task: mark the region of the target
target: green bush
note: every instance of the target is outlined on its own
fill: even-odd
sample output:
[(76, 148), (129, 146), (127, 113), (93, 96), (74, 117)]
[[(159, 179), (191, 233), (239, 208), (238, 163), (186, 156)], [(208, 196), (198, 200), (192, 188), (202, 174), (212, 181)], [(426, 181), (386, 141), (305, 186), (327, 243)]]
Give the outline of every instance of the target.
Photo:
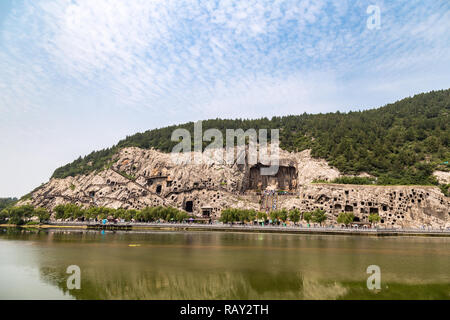
[(376, 182), (375, 178), (361, 177), (340, 177), (333, 180), (332, 183), (343, 184), (348, 184), (363, 185), (372, 184), (376, 183)]
[(450, 184), (443, 184), (439, 186), (440, 188), (440, 189), (444, 195), (448, 197), (449, 196), (450, 196), (449, 192)]

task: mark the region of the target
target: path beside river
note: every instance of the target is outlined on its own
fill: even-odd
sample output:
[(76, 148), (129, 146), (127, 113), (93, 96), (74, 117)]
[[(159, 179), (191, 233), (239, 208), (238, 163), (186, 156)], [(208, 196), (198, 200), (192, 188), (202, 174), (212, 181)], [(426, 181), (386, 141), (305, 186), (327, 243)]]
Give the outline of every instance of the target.
[[(311, 227), (289, 226), (274, 226), (270, 225), (260, 226), (253, 225), (209, 224), (179, 223), (110, 223), (104, 224), (88, 222), (57, 222), (52, 224), (30, 225), (21, 226), (28, 228), (70, 228), (118, 230), (127, 228), (127, 230), (154, 230), (177, 231), (209, 231), (232, 232), (278, 233), (299, 234), (326, 234), (335, 235), (339, 234), (350, 235), (389, 236), (431, 236), (450, 237), (450, 230), (428, 229), (394, 229), (372, 228), (351, 228)], [(13, 225), (0, 225), (1, 226), (16, 227)]]

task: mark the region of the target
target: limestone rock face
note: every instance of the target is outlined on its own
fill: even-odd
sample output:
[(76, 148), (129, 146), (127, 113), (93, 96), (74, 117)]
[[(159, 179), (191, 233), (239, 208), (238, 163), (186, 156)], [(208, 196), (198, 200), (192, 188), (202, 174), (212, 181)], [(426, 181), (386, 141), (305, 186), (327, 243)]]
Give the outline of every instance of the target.
[(437, 171), (433, 172), (433, 174), (437, 179), (440, 184), (450, 184), (450, 172), (440, 171)]
[[(309, 149), (295, 154), (279, 149), (280, 162), (277, 174), (272, 176), (261, 175), (261, 168), (264, 164), (249, 165), (248, 161), (241, 162), (221, 163), (213, 162), (204, 154), (188, 153), (183, 161), (173, 158), (171, 154), (162, 153), (153, 149), (125, 148), (115, 155), (109, 167), (103, 170), (84, 175), (62, 179), (53, 179), (33, 193), (30, 203), (52, 209), (59, 204), (70, 202), (85, 206), (103, 206), (115, 208), (134, 208), (139, 209), (149, 206), (173, 206), (199, 216), (218, 218), (222, 209), (230, 207), (264, 210), (300, 208), (303, 212), (322, 207), (327, 213), (329, 218), (327, 223), (334, 223), (339, 212), (352, 211), (360, 222), (367, 221), (368, 214), (378, 212), (383, 220), (382, 224), (391, 227), (449, 226), (449, 199), (444, 196), (438, 188), (431, 187), (397, 186), (393, 187), (323, 184), (311, 183), (316, 180), (330, 181), (342, 175), (338, 170), (329, 166), (326, 161), (312, 158)], [(262, 192), (267, 189), (278, 190), (286, 190), (286, 194), (269, 197)], [(193, 164), (185, 159), (201, 159)], [(219, 148), (217, 152), (225, 152)]]
[(417, 228), (430, 226), (434, 228), (445, 227), (450, 227), (449, 199), (444, 196), (438, 188), (426, 186), (382, 186), (327, 184), (311, 184), (299, 190), (299, 195), (279, 197), (280, 206), (284, 208), (296, 207), (303, 211), (312, 211), (316, 209), (324, 209), (328, 215), (328, 224), (334, 224), (340, 212), (352, 212), (355, 217), (355, 221), (359, 223), (369, 223), (368, 214), (375, 213), (380, 215), (381, 220), (379, 225), (388, 228), (409, 227)]
[(305, 185), (310, 183), (315, 180), (321, 180), (330, 181), (340, 176), (340, 173), (337, 169), (330, 167), (326, 161), (322, 159), (316, 159), (312, 158), (310, 154), (310, 150), (305, 150), (296, 154), (297, 162), (298, 162), (297, 169), (299, 177), (299, 185)]

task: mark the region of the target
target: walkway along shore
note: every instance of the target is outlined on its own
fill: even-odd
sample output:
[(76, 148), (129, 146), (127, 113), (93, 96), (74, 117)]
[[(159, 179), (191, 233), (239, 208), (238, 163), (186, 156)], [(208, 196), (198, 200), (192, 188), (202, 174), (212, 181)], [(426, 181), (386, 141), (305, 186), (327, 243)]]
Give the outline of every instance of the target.
[[(303, 234), (318, 234), (341, 235), (356, 235), (379, 236), (429, 236), (450, 237), (450, 230), (428, 229), (366, 229), (347, 228), (315, 227), (285, 226), (276, 226), (268, 225), (264, 226), (248, 225), (214, 224), (172, 223), (109, 223), (105, 224), (89, 222), (58, 222), (54, 223), (37, 225), (25, 225), (20, 227), (29, 228), (39, 228), (43, 229), (60, 228), (90, 229), (103, 230), (124, 230), (128, 231), (139, 230), (153, 230), (176, 231), (200, 231), (241, 232), (270, 233)], [(17, 227), (14, 225), (10, 225), (4, 224), (0, 227)]]

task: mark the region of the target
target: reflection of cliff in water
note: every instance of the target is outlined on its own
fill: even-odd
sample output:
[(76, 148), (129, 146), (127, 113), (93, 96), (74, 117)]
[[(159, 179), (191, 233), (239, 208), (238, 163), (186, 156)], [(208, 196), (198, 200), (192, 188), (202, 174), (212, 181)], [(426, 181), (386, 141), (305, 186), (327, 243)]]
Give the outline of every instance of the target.
[[(78, 299), (319, 299), (394, 298), (399, 297), (448, 299), (450, 284), (448, 275), (449, 265), (449, 241), (445, 238), (386, 238), (323, 236), (317, 235), (300, 236), (279, 234), (167, 232), (93, 232), (66, 230), (51, 230), (35, 232), (12, 230), (8, 232), (0, 230), (5, 264), (34, 267), (44, 289), (49, 284)], [(375, 296), (369, 294), (366, 285), (367, 276), (366, 267), (374, 263), (381, 265), (383, 290)], [(78, 265), (81, 269), (81, 290), (67, 290), (66, 282), (69, 275), (65, 273), (68, 265)], [(46, 298), (42, 293), (35, 298)]]
[[(175, 274), (149, 271), (144, 273), (128, 272), (95, 269), (82, 272), (81, 290), (70, 290), (70, 294), (78, 299), (317, 299), (321, 298), (330, 299), (336, 299), (347, 290), (338, 284), (321, 284), (317, 281), (309, 280), (305, 282), (301, 274), (296, 275), (279, 273), (260, 273), (256, 274), (249, 272), (236, 273), (230, 272), (197, 274), (192, 272), (187, 272), (183, 274)], [(65, 292), (67, 292), (66, 283), (66, 275), (62, 272), (56, 277), (56, 270), (47, 269), (41, 269), (42, 277)]]
[(143, 273), (130, 272), (126, 273), (115, 270), (90, 270), (83, 273), (81, 289), (68, 291), (66, 287), (66, 275), (58, 270), (46, 268), (41, 268), (41, 276), (47, 282), (60, 288), (65, 294), (69, 293), (76, 299), (217, 299), (350, 299), (422, 299), (426, 296), (430, 299), (450, 299), (450, 287), (449, 283), (411, 284), (391, 282), (378, 291), (367, 290), (366, 281), (348, 282), (325, 281), (312, 278), (304, 278), (301, 274), (265, 273), (256, 274), (249, 272), (234, 273), (230, 272), (218, 273), (209, 272), (201, 275), (190, 272), (183, 274), (174, 274), (150, 271)]

